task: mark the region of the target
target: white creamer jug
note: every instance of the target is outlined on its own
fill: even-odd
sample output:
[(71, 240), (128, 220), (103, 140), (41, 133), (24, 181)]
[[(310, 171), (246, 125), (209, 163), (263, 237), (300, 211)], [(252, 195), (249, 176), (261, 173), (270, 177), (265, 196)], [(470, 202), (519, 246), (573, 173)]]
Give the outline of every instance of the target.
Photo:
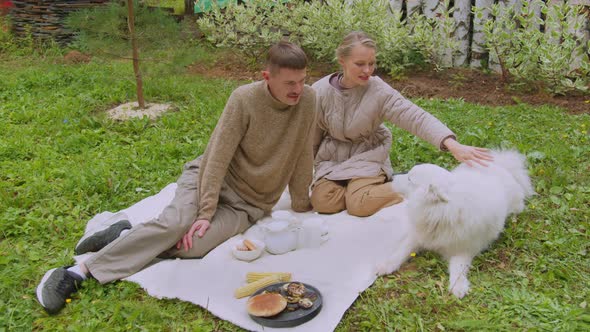
[(283, 254), (297, 248), (299, 227), (298, 227), (287, 220), (282, 220), (274, 220), (261, 226), (264, 234), (264, 241), (268, 252), (272, 254)]

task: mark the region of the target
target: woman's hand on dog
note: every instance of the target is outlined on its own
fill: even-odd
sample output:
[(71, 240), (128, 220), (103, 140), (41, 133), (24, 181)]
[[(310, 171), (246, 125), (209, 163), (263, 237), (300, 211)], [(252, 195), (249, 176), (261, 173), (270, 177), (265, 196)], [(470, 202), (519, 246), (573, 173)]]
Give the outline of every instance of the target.
[(490, 153), (488, 149), (484, 148), (470, 146), (461, 144), (452, 138), (447, 138), (443, 143), (443, 144), (459, 162), (464, 163), (472, 167), (477, 163), (483, 166), (487, 166), (489, 161), (490, 162), (494, 160)]

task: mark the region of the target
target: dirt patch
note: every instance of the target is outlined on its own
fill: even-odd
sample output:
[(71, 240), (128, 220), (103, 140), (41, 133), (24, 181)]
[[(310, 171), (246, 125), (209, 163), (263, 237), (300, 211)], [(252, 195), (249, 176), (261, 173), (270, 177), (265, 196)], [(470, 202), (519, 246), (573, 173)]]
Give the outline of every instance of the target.
[[(590, 113), (590, 95), (553, 96), (544, 92), (540, 88), (532, 86), (525, 87), (529, 91), (524, 91), (524, 86), (514, 91), (509, 84), (504, 84), (498, 74), (488, 74), (478, 70), (460, 69), (455, 68), (438, 72), (434, 71), (416, 71), (408, 73), (404, 79), (393, 79), (385, 75), (379, 75), (407, 98), (438, 98), (442, 99), (459, 98), (471, 103), (492, 106), (514, 105), (523, 103), (531, 105), (554, 105), (565, 109), (571, 114)], [(189, 73), (203, 75), (207, 77), (225, 78), (250, 81), (261, 79), (260, 71), (255, 69), (236, 55), (229, 54), (218, 58), (214, 64), (208, 65), (197, 63), (189, 67)], [(308, 84), (312, 83), (338, 69), (333, 64), (314, 64), (310, 70)]]
[(565, 109), (572, 114), (590, 113), (590, 95), (583, 95), (553, 96), (544, 92), (540, 88), (532, 86), (526, 87), (532, 91), (511, 90), (509, 85), (503, 83), (498, 74), (487, 74), (477, 70), (461, 69), (450, 69), (441, 72), (429, 71), (420, 71), (409, 74), (407, 78), (399, 80), (383, 78), (405, 96), (411, 98), (419, 97), (426, 98), (461, 98), (465, 101), (478, 104), (494, 106), (513, 105), (523, 103), (531, 105), (554, 105)]
[(194, 74), (202, 75), (206, 77), (217, 78), (226, 78), (230, 79), (252, 81), (261, 79), (261, 74), (259, 70), (258, 71), (236, 57), (229, 55), (221, 59), (216, 60), (214, 64), (210, 64), (196, 63), (189, 66), (188, 69), (189, 73)]
[(63, 59), (66, 64), (72, 64), (89, 63), (91, 59), (91, 56), (80, 52), (75, 50), (73, 50), (64, 55)]
[(109, 117), (113, 119), (122, 121), (127, 120), (131, 118), (142, 118), (146, 116), (150, 119), (155, 119), (161, 115), (165, 112), (171, 109), (171, 104), (146, 104), (144, 109), (140, 109), (137, 102), (130, 102), (128, 103), (122, 104), (114, 108), (107, 111)]

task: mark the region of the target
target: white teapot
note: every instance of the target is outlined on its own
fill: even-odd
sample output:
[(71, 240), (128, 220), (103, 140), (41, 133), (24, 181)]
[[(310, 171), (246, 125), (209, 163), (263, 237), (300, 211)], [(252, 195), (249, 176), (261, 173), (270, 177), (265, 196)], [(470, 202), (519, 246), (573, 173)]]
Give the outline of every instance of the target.
[(283, 254), (297, 248), (299, 230), (300, 228), (297, 224), (284, 219), (280, 219), (276, 220), (273, 220), (260, 226), (264, 234), (264, 241), (268, 252), (272, 254)]
[(297, 223), (298, 221), (296, 217), (293, 214), (286, 210), (276, 210), (271, 213), (272, 220), (273, 219), (278, 220), (286, 220), (290, 222), (291, 223)]

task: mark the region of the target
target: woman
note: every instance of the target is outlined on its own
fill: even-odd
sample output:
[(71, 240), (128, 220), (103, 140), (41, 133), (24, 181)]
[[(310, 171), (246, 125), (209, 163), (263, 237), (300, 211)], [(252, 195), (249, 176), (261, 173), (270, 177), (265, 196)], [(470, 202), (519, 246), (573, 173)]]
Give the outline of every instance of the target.
[(455, 134), (437, 119), (406, 99), (378, 77), (371, 76), (375, 70), (376, 56), (376, 43), (363, 32), (351, 32), (344, 39), (336, 51), (338, 61), (342, 68), (342, 73), (334, 73), (323, 78), (313, 85), (317, 100), (316, 129), (314, 139), (315, 172), (311, 198), (313, 208), (320, 213), (336, 213), (346, 209), (349, 214), (362, 217), (371, 215), (385, 207), (401, 202), (403, 198), (397, 193), (389, 182), (394, 174), (388, 157), (392, 142), (392, 133), (382, 124), (385, 120), (427, 141), (443, 151), (450, 151), (457, 160), (472, 165), (476, 163), (484, 165), (492, 159), (487, 149), (463, 145), (456, 141)]

